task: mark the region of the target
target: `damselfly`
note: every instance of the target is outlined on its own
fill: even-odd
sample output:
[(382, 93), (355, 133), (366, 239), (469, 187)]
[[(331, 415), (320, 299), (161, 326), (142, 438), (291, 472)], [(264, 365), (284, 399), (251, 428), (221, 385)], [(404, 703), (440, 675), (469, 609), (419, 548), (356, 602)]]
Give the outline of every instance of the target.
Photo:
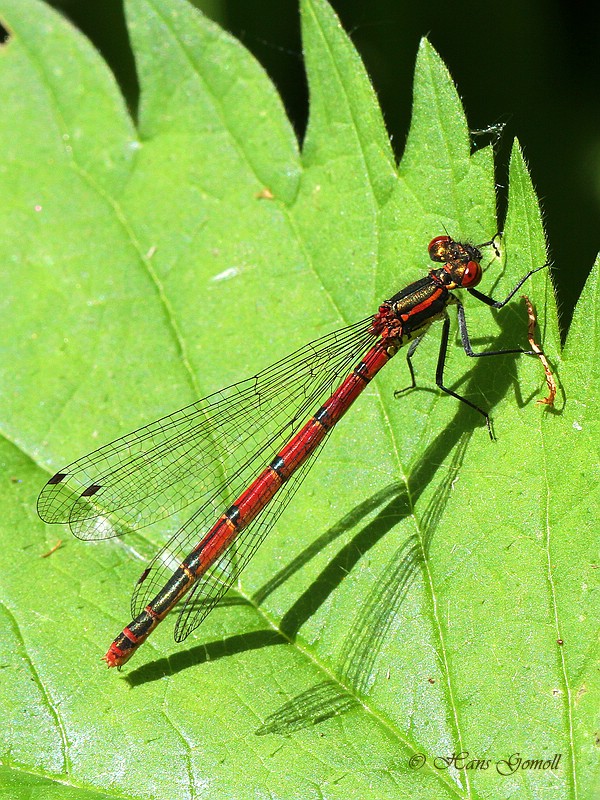
[(481, 414), (493, 439), (489, 413), (444, 385), (444, 368), (450, 328), (448, 306), (456, 305), (462, 346), (469, 357), (537, 352), (518, 348), (474, 353), (467, 330), (464, 307), (451, 290), (462, 289), (497, 310), (507, 304), (526, 280), (543, 266), (528, 272), (502, 302), (475, 290), (481, 279), (481, 248), (495, 245), (493, 240), (477, 246), (463, 244), (444, 234), (431, 240), (428, 250), (432, 261), (442, 264), (383, 303), (377, 313), (353, 325), (323, 336), (249, 379), (239, 382), (108, 444), (62, 469), (49, 480), (38, 498), (38, 515), (48, 523), (68, 523), (76, 537), (93, 540), (110, 538), (150, 524), (196, 502), (197, 510), (159, 551), (139, 578), (132, 597), (132, 622), (116, 637), (104, 658), (109, 666), (122, 666), (178, 602), (184, 601), (175, 626), (175, 640), (181, 641), (200, 624), (237, 579), (306, 476), (329, 433), (379, 370), (405, 345), (413, 387), (415, 382), (411, 358), (432, 322), (442, 320), (441, 341), (436, 373), (436, 386)]

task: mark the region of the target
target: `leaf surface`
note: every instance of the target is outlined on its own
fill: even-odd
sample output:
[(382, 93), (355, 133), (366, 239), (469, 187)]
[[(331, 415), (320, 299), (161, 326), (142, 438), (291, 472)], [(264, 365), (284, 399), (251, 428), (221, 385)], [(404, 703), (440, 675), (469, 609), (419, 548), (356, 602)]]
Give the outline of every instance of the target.
[[(534, 404), (546, 392), (540, 362), (530, 357), (467, 359), (458, 344), (451, 349), (445, 382), (492, 413), (497, 440), (492, 444), (477, 414), (434, 389), (438, 330), (427, 336), (414, 357), (420, 389), (395, 398), (409, 377), (400, 353), (335, 430), (313, 471), (231, 596), (183, 645), (174, 645), (167, 620), (122, 674), (101, 670), (99, 658), (128, 619), (128, 595), (145, 561), (185, 517), (185, 513), (123, 539), (87, 545), (37, 519), (34, 500), (49, 475), (82, 453), (249, 374), (322, 334), (374, 312), (381, 301), (430, 270), (426, 243), (446, 230), (459, 240), (486, 242), (498, 231), (492, 148), (473, 152), (461, 101), (442, 62), (426, 41), (418, 51), (412, 124), (401, 163), (396, 167), (376, 97), (357, 53), (325, 0), (301, 2), (304, 50), (310, 93), (310, 121), (301, 151), (268, 76), (240, 44), (181, 0), (127, 0), (126, 11), (142, 92), (139, 120), (134, 124), (105, 63), (82, 36), (39, 0), (0, 0), (0, 16), (11, 37), (0, 51), (0, 84), (5, 105), (0, 131), (0, 204), (7, 233), (0, 243), (2, 292), (0, 374), (1, 542), (0, 634), (2, 657), (0, 786), (17, 798), (38, 789), (50, 797), (220, 798), (281, 797), (370, 798), (591, 797), (598, 786), (597, 568), (598, 466), (598, 268), (593, 272), (578, 306), (564, 351), (560, 351), (553, 291), (546, 271), (523, 287), (538, 309), (541, 339), (561, 385), (555, 413)], [(514, 143), (501, 260), (490, 251), (481, 290), (503, 299), (523, 274), (547, 260), (540, 211), (518, 143)], [(466, 297), (468, 326), (476, 349), (526, 346), (526, 312), (518, 297), (498, 313)], [(524, 759), (562, 757), (557, 769), (496, 768), (516, 752)], [(465, 768), (471, 759), (491, 760), (487, 769)]]

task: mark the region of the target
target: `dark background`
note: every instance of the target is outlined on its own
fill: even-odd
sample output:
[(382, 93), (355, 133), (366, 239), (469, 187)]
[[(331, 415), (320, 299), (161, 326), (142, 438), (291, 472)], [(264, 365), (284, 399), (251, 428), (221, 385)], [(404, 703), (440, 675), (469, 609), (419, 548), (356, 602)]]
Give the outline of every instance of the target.
[[(600, 5), (571, 0), (505, 0), (501, 3), (483, 3), (479, 0), (402, 2), (397, 0), (330, 0), (365, 62), (377, 92), (397, 156), (401, 156), (410, 120), (413, 66), (420, 37), (427, 35), (450, 69), (465, 104), (471, 129), (482, 129), (501, 121), (507, 125), (498, 146), (499, 160), (498, 182), (505, 186), (508, 155), (513, 135), (520, 137), (543, 207), (558, 294), (563, 332), (568, 328), (573, 308), (599, 248), (600, 186)], [(302, 62), (297, 0), (195, 0), (195, 5), (240, 39), (265, 67), (281, 93), (289, 115), (300, 138), (304, 133), (307, 115), (307, 91)], [(135, 115), (139, 89), (123, 15), (122, 0), (49, 0), (91, 39), (111, 66)]]

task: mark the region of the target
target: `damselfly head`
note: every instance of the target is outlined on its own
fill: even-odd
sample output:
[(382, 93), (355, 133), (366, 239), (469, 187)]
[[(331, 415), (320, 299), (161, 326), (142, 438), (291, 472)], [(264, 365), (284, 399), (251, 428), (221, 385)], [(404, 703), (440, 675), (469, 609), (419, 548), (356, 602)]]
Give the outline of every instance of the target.
[(480, 283), (482, 276), (482, 272), (479, 260), (469, 260), (467, 263), (461, 262), (455, 265), (446, 264), (444, 268), (450, 273), (457, 286), (463, 288), (469, 288), (475, 286)]
[(434, 238), (429, 244), (428, 249), (431, 260), (445, 264), (443, 270), (450, 279), (445, 278), (450, 288), (458, 287), (467, 288), (477, 285), (481, 279), (482, 273), (480, 265), (482, 254), (478, 248), (467, 243), (457, 242), (447, 235), (442, 235)]
[(447, 259), (449, 244), (453, 241), (449, 235), (440, 235), (431, 240), (428, 246), (429, 257), (434, 261), (444, 263)]
[(431, 240), (428, 246), (429, 257), (435, 262), (456, 264), (461, 262), (466, 263), (470, 261), (481, 261), (482, 255), (479, 249), (471, 244), (458, 242), (448, 235), (440, 235)]

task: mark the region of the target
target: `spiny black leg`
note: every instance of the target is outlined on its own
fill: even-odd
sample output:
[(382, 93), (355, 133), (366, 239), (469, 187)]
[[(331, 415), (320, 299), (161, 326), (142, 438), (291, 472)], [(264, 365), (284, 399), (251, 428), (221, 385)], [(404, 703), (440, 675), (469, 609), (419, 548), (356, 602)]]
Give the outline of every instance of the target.
[(396, 398), (405, 392), (416, 388), (416, 382), (413, 364), (412, 363), (412, 357), (416, 349), (422, 340), (424, 334), (423, 334), (412, 341), (407, 351), (406, 360), (409, 368), (411, 379), (411, 384), (400, 390), (395, 390), (394, 397)]
[(503, 231), (498, 231), (492, 238), (492, 239), (486, 242), (477, 245), (477, 249), (480, 250), (485, 247), (491, 246), (493, 249), (497, 258), (501, 257), (500, 256), (500, 252), (495, 240), (503, 235)]
[(468, 288), (467, 290), (470, 294), (486, 304), (497, 309), (501, 308), (507, 304), (517, 292), (524, 283), (534, 274), (542, 269), (548, 268), (549, 264), (548, 263), (529, 271), (517, 284), (507, 297), (502, 301), (496, 301), (491, 297), (484, 294), (473, 288)]
[(436, 374), (436, 385), (443, 391), (464, 403), (479, 413), (484, 417), (490, 437), (493, 441), (494, 438), (489, 414), (469, 400), (446, 387), (443, 382), (443, 376), (447, 352), (447, 347), (449, 338), (450, 324), (449, 316), (444, 318)]
[(456, 299), (458, 323), (459, 330), (464, 351), (470, 357), (481, 357), (502, 355), (511, 354), (516, 354), (537, 355), (533, 350), (525, 350), (521, 348), (506, 349), (500, 350), (492, 350), (481, 352), (474, 352), (472, 348), (467, 328), (464, 307), (460, 301)]

